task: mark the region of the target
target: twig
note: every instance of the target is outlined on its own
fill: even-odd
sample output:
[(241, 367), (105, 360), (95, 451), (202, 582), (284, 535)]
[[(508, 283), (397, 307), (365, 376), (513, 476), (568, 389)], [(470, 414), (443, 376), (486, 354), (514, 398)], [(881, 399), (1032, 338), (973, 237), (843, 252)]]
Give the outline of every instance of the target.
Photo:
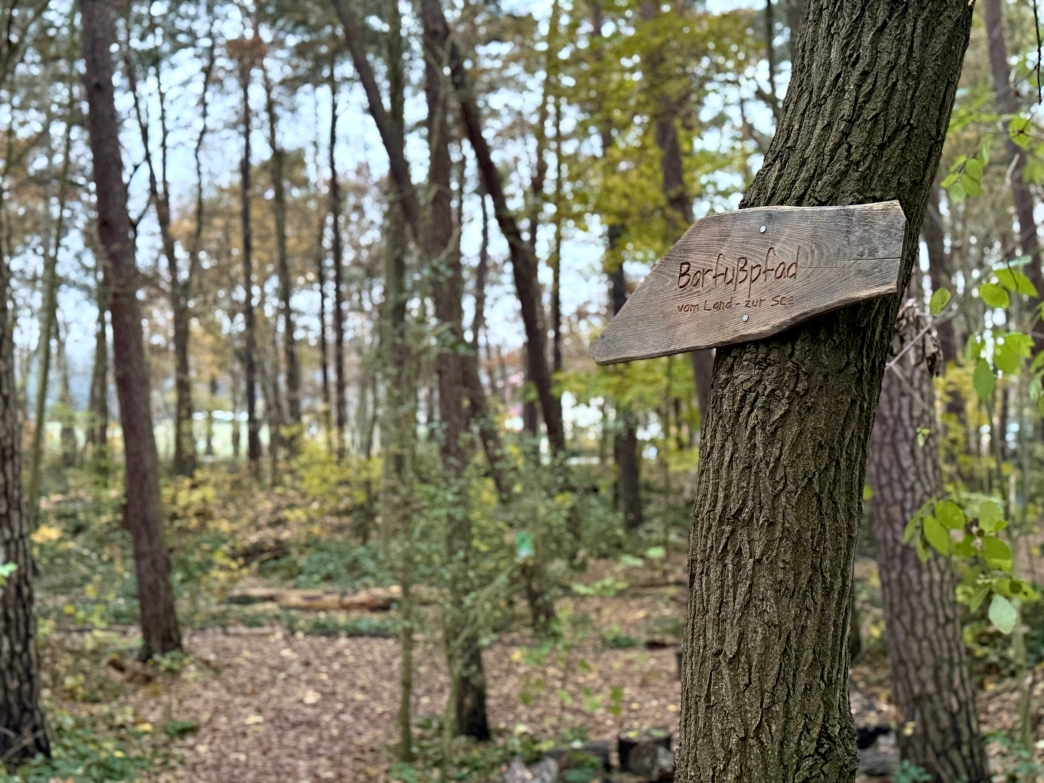
[(1032, 5), (1034, 17), (1036, 38), (1037, 52), (1038, 57), (1035, 69), (1037, 78), (1038, 96), (1038, 104), (1044, 103), (1044, 95), (1042, 95), (1041, 73), (1042, 61), (1042, 43), (1040, 25), (1037, 0), (1032, 0)]

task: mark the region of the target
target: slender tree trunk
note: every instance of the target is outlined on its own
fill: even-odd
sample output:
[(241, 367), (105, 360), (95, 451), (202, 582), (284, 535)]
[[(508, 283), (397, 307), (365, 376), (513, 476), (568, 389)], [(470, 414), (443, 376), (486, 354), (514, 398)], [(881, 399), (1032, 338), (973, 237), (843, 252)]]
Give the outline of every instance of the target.
[(230, 380), (231, 401), (232, 411), (231, 436), (233, 460), (233, 464), (238, 464), (241, 456), (241, 428), (239, 416), (239, 406), (240, 402), (239, 391), (239, 378), (233, 374)]
[[(1009, 177), (1016, 214), (1019, 224), (1019, 246), (1023, 254), (1030, 257), (1030, 262), (1026, 268), (1027, 274), (1039, 293), (1044, 295), (1044, 274), (1041, 267), (1042, 259), (1034, 212), (1034, 198), (1023, 176), (1026, 163), (1026, 155), (1008, 134), (1011, 117), (1018, 112), (1016, 96), (1010, 82), (1010, 72), (1003, 33), (1002, 16), (1002, 0), (983, 0), (989, 56), (998, 112), (1002, 115), (1002, 127), (1007, 147), (1008, 156), (1012, 163)], [(1042, 298), (1030, 297), (1028, 312), (1035, 313), (1032, 317), (1035, 353), (1044, 352), (1044, 333), (1036, 327)]]
[(319, 319), (318, 349), (320, 358), (322, 401), (322, 418), (327, 450), (329, 454), (334, 452), (333, 445), (332, 411), (330, 385), (327, 333), (328, 329), (327, 318), (325, 259), (325, 254), (323, 238), (326, 220), (321, 221), (317, 245), (316, 268), (319, 303), (318, 313)]
[(244, 350), (245, 392), (247, 413), (248, 457), (250, 468), (255, 477), (259, 476), (262, 451), (260, 437), (260, 421), (257, 414), (257, 384), (256, 369), (257, 353), (253, 285), (252, 233), (250, 212), (251, 120), (249, 100), (249, 88), (252, 70), (250, 59), (252, 54), (245, 50), (239, 67), (243, 102), (242, 111), (242, 123), (244, 150), (241, 166), (241, 208), (244, 302)]
[(40, 488), (40, 477), (46, 429), (46, 401), (48, 389), (51, 353), (51, 341), (55, 331), (59, 282), (57, 271), (57, 260), (64, 236), (65, 210), (71, 161), (72, 105), (74, 98), (72, 86), (70, 82), (69, 107), (70, 116), (67, 117), (63, 143), (63, 161), (60, 176), (58, 196), (58, 212), (53, 243), (46, 253), (44, 265), (44, 295), (40, 328), (41, 332), (33, 442), (31, 456), (27, 516), (30, 529), (35, 529), (39, 510)]
[(90, 143), (94, 167), (100, 241), (105, 249), (105, 284), (110, 296), (116, 375), (124, 443), (128, 525), (133, 539), (143, 639), (142, 658), (179, 649), (181, 642), (170, 578), (170, 564), (164, 538), (158, 467), (158, 458), (150, 408), (150, 391), (139, 304), (136, 296), (138, 282), (130, 220), (128, 214), (113, 83), (113, 69), (109, 51), (114, 41), (113, 22), (105, 0), (81, 0), (80, 5)]
[[(279, 286), (279, 304), (283, 325), (283, 345), (289, 418), (289, 423), (295, 427), (301, 424), (302, 418), (300, 399), (300, 375), (295, 334), (295, 323), (291, 304), (292, 286), (288, 255), (287, 230), (287, 210), (284, 175), (284, 152), (277, 140), (277, 116), (272, 86), (267, 70), (263, 70), (266, 96), (266, 106), (269, 123), (269, 143), (272, 150), (272, 179), (274, 194), (273, 204), (276, 238), (276, 263)], [(296, 434), (290, 445), (296, 448)]]
[[(856, 769), (855, 733), (847, 697), (849, 605), (868, 442), (899, 301), (891, 295), (816, 317), (772, 338), (719, 349), (701, 451), (690, 547), (690, 592), (684, 652), (679, 779), (682, 783), (851, 783)], [(914, 264), (925, 203), (938, 163), (971, 26), (972, 6), (947, 0), (870, 0), (856, 7), (841, 0), (810, 0), (791, 85), (783, 105), (779, 129), (742, 206), (844, 204), (899, 199), (908, 220), (900, 290), (904, 290)]]
[[(644, 523), (640, 483), (641, 455), (638, 447), (637, 420), (629, 406), (623, 403), (616, 403), (617, 426), (613, 439), (613, 453), (617, 471), (615, 494), (623, 514), (625, 530), (632, 531), (638, 530)], [(609, 225), (607, 235), (608, 274), (610, 282), (611, 307), (614, 317), (624, 307), (628, 297), (626, 278), (621, 259), (617, 257), (617, 246), (623, 234), (623, 227), (614, 223)], [(602, 0), (596, 0), (592, 4), (592, 20), (597, 44), (601, 45), (603, 24)], [(606, 158), (612, 145), (612, 129), (608, 122), (603, 122), (600, 129), (602, 158)], [(600, 47), (595, 56), (601, 61), (602, 52)]]
[(454, 238), (455, 229), (451, 201), (451, 165), (446, 97), (450, 87), (443, 74), (449, 60), (449, 30), (439, 0), (421, 0), (425, 62), (425, 89), (428, 107), (427, 127), (430, 152), (428, 214), (422, 230), (422, 245), (429, 271), (437, 319), (445, 334), (440, 338), (436, 362), (444, 491), (455, 494), (458, 499), (450, 503), (447, 537), (447, 558), (451, 568), (450, 587), (455, 609), (446, 615), (446, 633), (451, 675), (457, 679), (452, 690), (456, 697), (455, 712), (457, 733), (485, 740), (491, 738), (486, 711), (486, 695), (478, 628), (465, 604), (470, 589), (471, 527), (464, 473), (468, 458), (464, 438), (468, 430), (467, 358), (462, 322), (462, 282), (461, 261)]
[(59, 400), (59, 412), (61, 455), (61, 464), (64, 469), (69, 470), (76, 467), (78, 448), (75, 428), (76, 420), (69, 378), (68, 358), (65, 349), (65, 342), (62, 337), (61, 330), (61, 324), (56, 324), (57, 329), (56, 333), (57, 363), (60, 375)]
[(334, 328), (334, 354), (335, 388), (336, 452), (339, 461), (344, 458), (345, 448), (347, 413), (347, 400), (344, 349), (345, 333), (344, 326), (345, 312), (343, 274), (343, 248), (340, 228), (341, 198), (336, 165), (337, 113), (337, 87), (334, 70), (331, 65), (330, 82), (331, 104), (331, 116), (329, 136), (329, 164), (330, 168), (329, 207), (332, 231), (332, 251), (334, 302), (333, 324)]
[(97, 282), (97, 312), (96, 341), (89, 402), (88, 437), (91, 447), (91, 460), (94, 474), (103, 484), (107, 482), (109, 471), (108, 430), (108, 345), (106, 315), (108, 310), (107, 297), (104, 285), (100, 279)]
[[(913, 547), (902, 542), (906, 525), (925, 504), (944, 496), (938, 458), (932, 373), (938, 350), (932, 335), (924, 333), (925, 319), (918, 314), (918, 303), (910, 299), (900, 313), (889, 359), (902, 355), (885, 373), (868, 456), (867, 481), (872, 488), (878, 560), (887, 629), (886, 638), (893, 691), (902, 715), (898, 725), (908, 727), (897, 733), (902, 756), (930, 772), (937, 783), (987, 783), (989, 779), (983, 743), (978, 728), (975, 693), (967, 665), (953, 571), (949, 559), (934, 555), (922, 564)], [(926, 430), (932, 434), (921, 443), (918, 434)]]
[[(9, 762), (28, 761), (38, 754), (50, 757), (51, 752), (46, 721), (40, 702), (41, 689), (32, 578), (34, 570), (30, 537), (31, 530), (22, 497), (21, 456), (21, 433), (15, 370), (13, 329), (14, 319), (9, 311), (10, 291), (10, 272), (5, 254), (0, 251), (0, 463), (6, 467), (0, 474), (0, 495), (3, 499), (4, 513), (0, 514), (0, 560), (16, 567), (0, 591), (0, 735), (0, 756)], [(0, 188), (0, 205), (5, 195)]]
[[(169, 186), (166, 169), (166, 153), (162, 155), (160, 170), (155, 166), (151, 149), (148, 121), (141, 110), (133, 61), (128, 51), (125, 61), (137, 120), (143, 143), (151, 198), (159, 225), (162, 249), (167, 262), (170, 280), (170, 291), (175, 361), (175, 404), (173, 469), (176, 475), (189, 476), (194, 473), (196, 454), (193, 425), (192, 381), (189, 357), (190, 317), (188, 302), (189, 293), (180, 273), (176, 248), (171, 225), (172, 220), (169, 196)], [(165, 95), (160, 91), (161, 149), (165, 151), (167, 147), (167, 131), (165, 117)]]
[(209, 381), (209, 399), (207, 409), (207, 416), (205, 442), (205, 456), (212, 458), (215, 456), (213, 440), (214, 432), (214, 409), (215, 403), (218, 393), (218, 381), (216, 376), (212, 375)]

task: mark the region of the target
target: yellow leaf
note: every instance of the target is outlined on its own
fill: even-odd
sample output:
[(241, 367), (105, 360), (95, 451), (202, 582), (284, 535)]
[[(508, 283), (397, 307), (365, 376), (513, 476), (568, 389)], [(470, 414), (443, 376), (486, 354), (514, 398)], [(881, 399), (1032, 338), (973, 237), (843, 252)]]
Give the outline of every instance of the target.
[(62, 538), (63, 534), (62, 530), (56, 527), (44, 524), (39, 526), (31, 536), (32, 541), (37, 544), (50, 543), (57, 541)]

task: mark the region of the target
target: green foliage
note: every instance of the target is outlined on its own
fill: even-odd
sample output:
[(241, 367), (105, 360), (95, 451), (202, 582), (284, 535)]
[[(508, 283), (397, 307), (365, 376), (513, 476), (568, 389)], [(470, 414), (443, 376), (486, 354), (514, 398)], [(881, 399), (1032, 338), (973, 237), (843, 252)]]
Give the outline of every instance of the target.
[(891, 777), (892, 783), (931, 783), (933, 777), (924, 769), (914, 764), (906, 759), (902, 759), (898, 767)]

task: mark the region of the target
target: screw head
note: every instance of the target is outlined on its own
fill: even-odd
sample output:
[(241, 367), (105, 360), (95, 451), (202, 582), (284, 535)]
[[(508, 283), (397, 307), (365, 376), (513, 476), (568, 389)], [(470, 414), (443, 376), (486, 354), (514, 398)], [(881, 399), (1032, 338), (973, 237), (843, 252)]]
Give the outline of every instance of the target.
[(761, 226), (760, 229), (760, 233), (765, 233), (766, 229), (766, 227), (765, 226)]
[(747, 314), (743, 315), (742, 320), (745, 322), (749, 320), (749, 315), (745, 315)]

